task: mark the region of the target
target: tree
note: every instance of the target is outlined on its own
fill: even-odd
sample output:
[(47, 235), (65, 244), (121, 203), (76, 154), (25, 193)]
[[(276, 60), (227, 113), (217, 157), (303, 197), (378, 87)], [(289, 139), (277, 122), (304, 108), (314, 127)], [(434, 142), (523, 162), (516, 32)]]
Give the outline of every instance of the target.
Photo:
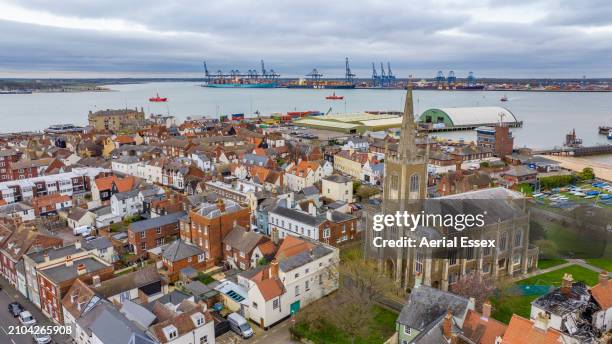
[(493, 295), (495, 288), (493, 279), (488, 275), (482, 274), (476, 271), (473, 271), (460, 277), (456, 283), (451, 287), (451, 291), (456, 294), (469, 298), (474, 298), (476, 303), (476, 309), (481, 310), (482, 304)]
[(362, 201), (364, 201), (377, 194), (380, 192), (379, 189), (372, 187), (364, 185), (362, 185), (358, 190), (356, 194), (361, 200)]
[(580, 179), (585, 180), (591, 180), (595, 178), (595, 175), (593, 169), (590, 167), (585, 167), (579, 174)]

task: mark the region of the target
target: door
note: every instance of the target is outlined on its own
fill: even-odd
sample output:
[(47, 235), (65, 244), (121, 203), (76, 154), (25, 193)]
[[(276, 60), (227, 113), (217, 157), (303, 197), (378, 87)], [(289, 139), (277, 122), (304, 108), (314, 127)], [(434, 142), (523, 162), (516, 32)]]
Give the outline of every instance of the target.
[(290, 313), (292, 316), (296, 314), (299, 311), (300, 307), (300, 301), (298, 300), (290, 305)]

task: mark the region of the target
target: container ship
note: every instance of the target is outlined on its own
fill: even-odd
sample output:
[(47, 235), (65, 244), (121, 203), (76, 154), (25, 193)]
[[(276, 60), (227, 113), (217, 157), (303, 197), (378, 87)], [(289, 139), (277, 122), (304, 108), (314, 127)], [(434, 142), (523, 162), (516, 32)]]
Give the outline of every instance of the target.
[(353, 89), (356, 87), (355, 76), (350, 69), (348, 56), (345, 59), (345, 77), (343, 81), (325, 80), (322, 79), (323, 75), (315, 67), (310, 73), (306, 75), (306, 78), (302, 78), (296, 81), (286, 84), (285, 87), (290, 88), (295, 88), (328, 89)]
[(204, 63), (205, 82), (201, 85), (202, 87), (221, 88), (272, 88), (279, 87), (278, 78), (281, 76), (272, 69), (266, 70), (263, 59), (261, 61), (261, 71), (254, 69), (249, 69), (246, 73), (242, 73), (238, 70), (232, 70), (228, 73), (225, 73), (220, 70), (215, 73), (210, 73), (205, 62)]

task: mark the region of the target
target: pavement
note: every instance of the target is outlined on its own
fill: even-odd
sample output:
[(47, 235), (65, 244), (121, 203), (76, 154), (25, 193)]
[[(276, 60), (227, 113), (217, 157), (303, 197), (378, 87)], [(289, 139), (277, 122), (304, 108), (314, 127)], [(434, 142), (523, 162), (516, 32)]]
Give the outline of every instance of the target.
[(255, 326), (255, 327), (251, 324), (255, 333), (254, 336), (248, 339), (243, 339), (231, 330), (221, 336), (216, 338), (216, 344), (243, 344), (241, 343), (249, 344), (299, 344), (300, 342), (291, 340), (289, 329), (292, 323), (292, 319), (287, 319), (277, 324), (266, 331)]
[[(10, 326), (20, 326), (19, 320), (11, 315), (8, 310), (8, 304), (15, 301), (19, 302), (23, 306), (25, 310), (29, 311), (37, 321), (38, 326), (56, 325), (44, 315), (33, 303), (28, 300), (18, 291), (11, 286), (5, 279), (0, 277), (0, 285), (2, 289), (0, 292), (0, 343), (5, 344), (33, 344), (33, 336), (30, 334), (8, 334)], [(72, 339), (69, 335), (54, 335), (52, 338), (54, 343), (64, 344), (71, 343)]]

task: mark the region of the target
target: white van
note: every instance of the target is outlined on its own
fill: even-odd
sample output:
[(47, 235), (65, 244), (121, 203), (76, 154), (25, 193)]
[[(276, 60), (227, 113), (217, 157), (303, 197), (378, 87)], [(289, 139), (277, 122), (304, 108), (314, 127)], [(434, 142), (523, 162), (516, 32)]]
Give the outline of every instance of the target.
[(249, 338), (253, 335), (253, 331), (248, 323), (244, 317), (237, 313), (232, 313), (227, 316), (227, 320), (229, 321), (230, 327), (233, 331), (241, 336), (245, 339)]
[(74, 232), (74, 235), (79, 235), (86, 236), (90, 234), (92, 230), (92, 226), (86, 226), (88, 225), (84, 226), (76, 227), (73, 232)]

